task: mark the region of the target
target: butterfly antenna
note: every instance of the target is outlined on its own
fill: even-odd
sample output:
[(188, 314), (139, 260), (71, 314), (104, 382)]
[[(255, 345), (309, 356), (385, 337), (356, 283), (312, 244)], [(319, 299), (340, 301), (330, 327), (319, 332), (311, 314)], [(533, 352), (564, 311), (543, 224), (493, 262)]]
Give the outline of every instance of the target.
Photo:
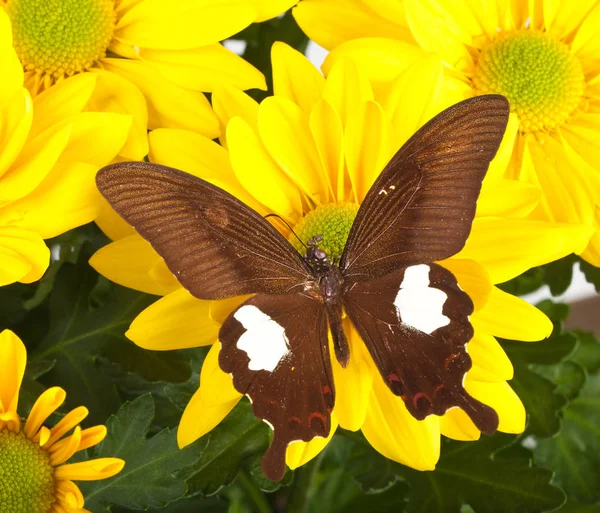
[(264, 216), (265, 219), (271, 217), (276, 217), (280, 220), (288, 227), (291, 232), (296, 238), (304, 247), (304, 248), (308, 250), (308, 246), (302, 241), (294, 231), (287, 221), (284, 220), (281, 216), (277, 214), (272, 213)]

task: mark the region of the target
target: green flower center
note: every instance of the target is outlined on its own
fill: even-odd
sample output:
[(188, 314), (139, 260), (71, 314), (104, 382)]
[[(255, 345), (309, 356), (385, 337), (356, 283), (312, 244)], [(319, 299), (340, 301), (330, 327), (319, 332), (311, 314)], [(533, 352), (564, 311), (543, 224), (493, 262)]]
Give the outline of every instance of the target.
[(50, 75), (55, 78), (72, 75), (90, 69), (97, 60), (104, 57), (112, 38), (116, 20), (116, 13), (114, 7), (114, 0), (8, 0), (5, 8), (11, 20), (13, 33), (13, 43), (16, 51), (25, 70), (34, 70), (40, 74)]
[(481, 93), (497, 93), (505, 95), (510, 101), (511, 109), (518, 116), (522, 129), (530, 132), (542, 130), (550, 131), (563, 123), (576, 108), (581, 99), (584, 88), (584, 76), (579, 62), (569, 51), (566, 45), (543, 33), (527, 30), (520, 30), (503, 34), (483, 48), (479, 57), (473, 81), (476, 89)]
[(49, 454), (37, 444), (26, 437), (22, 432), (16, 434), (3, 428), (0, 432), (0, 513), (47, 513), (55, 500), (53, 468), (49, 461)]
[[(306, 244), (310, 238), (321, 235), (324, 238), (319, 243), (319, 247), (326, 251), (331, 261), (337, 262), (341, 256), (345, 246), (351, 227), (358, 211), (359, 205), (353, 203), (344, 202), (323, 205), (310, 212), (298, 222), (294, 229), (299, 238)], [(299, 252), (304, 253), (305, 249), (292, 234), (290, 240)]]

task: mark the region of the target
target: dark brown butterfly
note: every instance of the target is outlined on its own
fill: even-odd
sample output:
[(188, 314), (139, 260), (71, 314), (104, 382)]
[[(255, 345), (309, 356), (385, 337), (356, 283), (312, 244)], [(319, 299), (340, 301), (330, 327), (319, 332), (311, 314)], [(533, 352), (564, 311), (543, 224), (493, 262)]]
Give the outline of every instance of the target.
[(218, 361), (223, 371), (232, 374), (235, 388), (250, 398), (254, 414), (273, 428), (273, 440), (261, 463), (266, 476), (279, 481), (285, 472), (285, 451), (290, 442), (328, 436), (335, 395), (327, 332), (331, 332), (336, 359), (345, 367), (351, 355), (341, 324), (343, 309), (359, 332), (387, 386), (404, 401), (409, 412), (419, 420), (433, 414), (442, 415), (452, 407), (461, 407), (483, 433), (491, 434), (498, 428), (497, 412), (471, 397), (463, 387), (464, 376), (472, 364), (465, 346), (474, 333), (468, 319), (474, 306), (451, 272), (433, 262), (448, 258), (462, 249), (470, 231), (483, 178), (499, 146), (507, 124), (509, 109), (506, 98), (488, 94), (458, 103), (429, 121), (398, 151), (369, 190), (353, 224), (339, 264), (332, 263), (319, 245), (319, 237), (310, 241), (303, 257), (269, 222), (227, 192), (197, 177), (163, 166), (139, 162), (114, 164), (103, 169), (96, 175), (99, 189), (116, 211), (151, 243), (183, 286), (199, 299), (214, 300), (249, 294), (255, 294), (229, 315), (219, 333), (222, 348)]

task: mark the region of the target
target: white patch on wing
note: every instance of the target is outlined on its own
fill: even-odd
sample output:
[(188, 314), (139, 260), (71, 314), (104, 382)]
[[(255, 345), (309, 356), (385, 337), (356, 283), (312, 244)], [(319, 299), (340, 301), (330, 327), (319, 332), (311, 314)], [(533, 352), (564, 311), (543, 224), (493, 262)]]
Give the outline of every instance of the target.
[(289, 353), (288, 339), (285, 334), (284, 328), (255, 306), (251, 305), (244, 305), (235, 312), (234, 317), (246, 330), (237, 341), (237, 347), (246, 352), (250, 360), (248, 367), (251, 370), (265, 370), (272, 372), (283, 358)]
[(425, 333), (430, 334), (437, 329), (450, 324), (450, 319), (441, 313), (448, 296), (442, 291), (428, 286), (430, 282), (429, 278), (430, 266), (422, 264), (407, 268), (398, 292), (394, 302), (400, 320), (405, 324)]

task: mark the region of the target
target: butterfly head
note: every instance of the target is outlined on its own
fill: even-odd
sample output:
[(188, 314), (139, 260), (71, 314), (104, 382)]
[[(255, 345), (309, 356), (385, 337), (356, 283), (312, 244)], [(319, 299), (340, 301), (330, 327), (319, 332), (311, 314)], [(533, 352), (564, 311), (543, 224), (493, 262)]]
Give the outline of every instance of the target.
[(307, 242), (307, 249), (305, 254), (305, 258), (308, 263), (317, 274), (321, 274), (328, 271), (331, 268), (332, 264), (326, 251), (319, 246), (319, 244), (323, 239), (323, 235), (317, 235), (310, 238)]

